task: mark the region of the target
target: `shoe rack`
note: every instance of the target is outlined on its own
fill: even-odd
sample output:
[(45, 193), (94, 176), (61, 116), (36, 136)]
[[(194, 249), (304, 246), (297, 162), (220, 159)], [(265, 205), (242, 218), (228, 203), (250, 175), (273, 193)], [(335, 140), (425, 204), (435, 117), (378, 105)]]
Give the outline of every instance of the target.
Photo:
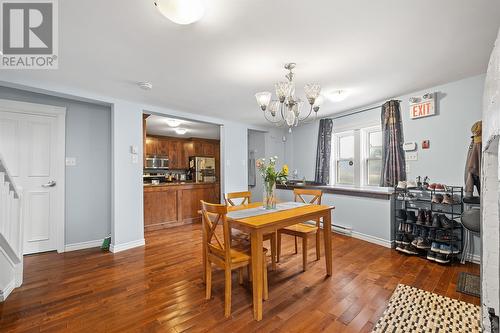
[[(446, 186), (445, 190), (434, 190), (419, 188), (395, 189), (394, 220), (394, 239), (396, 240), (394, 248), (403, 254), (420, 256), (436, 262), (444, 264), (456, 261), (459, 261), (461, 253), (463, 249), (464, 231), (462, 225), (459, 221), (463, 210), (463, 187), (455, 186)], [(415, 220), (409, 217), (403, 221), (398, 215), (414, 216), (417, 217), (419, 210), (430, 211), (434, 220), (434, 215), (438, 215), (439, 221), (435, 227), (428, 220), (427, 212), (425, 222)], [(433, 199), (445, 196), (446, 195), (453, 197), (452, 203), (440, 203)], [(441, 219), (446, 222), (453, 221), (450, 228), (449, 223), (446, 228), (440, 223)], [(420, 237), (422, 248), (418, 248), (414, 245)], [(447, 245), (452, 253), (448, 253)], [(397, 212), (402, 209), (405, 213)], [(431, 248), (425, 247), (430, 244)], [(440, 217), (445, 215), (445, 219)]]

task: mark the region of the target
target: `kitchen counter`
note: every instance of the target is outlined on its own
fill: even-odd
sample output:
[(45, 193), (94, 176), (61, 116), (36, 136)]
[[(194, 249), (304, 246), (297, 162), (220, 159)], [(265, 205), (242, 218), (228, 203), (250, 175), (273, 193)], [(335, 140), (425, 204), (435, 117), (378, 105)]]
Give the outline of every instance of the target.
[(156, 185), (144, 184), (144, 222), (145, 230), (152, 230), (172, 227), (185, 224), (196, 223), (201, 221), (198, 211), (200, 208), (200, 199), (212, 203), (220, 203), (220, 186), (219, 182), (211, 183), (175, 182)]
[(175, 182), (171, 182), (161, 183), (157, 185), (150, 184), (148, 183), (144, 183), (144, 187), (166, 187), (170, 186), (189, 185), (197, 185), (218, 184), (218, 182), (212, 182), (198, 183), (190, 181), (177, 181)]

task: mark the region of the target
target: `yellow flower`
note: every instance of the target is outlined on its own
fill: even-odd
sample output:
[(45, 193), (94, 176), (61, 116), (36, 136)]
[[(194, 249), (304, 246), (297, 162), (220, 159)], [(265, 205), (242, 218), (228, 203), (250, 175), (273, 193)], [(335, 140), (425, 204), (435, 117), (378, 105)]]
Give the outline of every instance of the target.
[(288, 175), (289, 171), (289, 169), (288, 165), (284, 164), (282, 168), (283, 173), (286, 175)]

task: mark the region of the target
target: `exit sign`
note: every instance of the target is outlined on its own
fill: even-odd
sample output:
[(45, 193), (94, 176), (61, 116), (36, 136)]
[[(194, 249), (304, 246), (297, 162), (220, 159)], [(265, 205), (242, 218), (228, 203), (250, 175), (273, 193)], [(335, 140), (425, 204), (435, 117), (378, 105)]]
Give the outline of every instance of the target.
[(410, 103), (410, 118), (412, 119), (416, 119), (429, 116), (435, 115), (435, 100), (434, 98), (431, 98), (427, 99), (418, 99), (419, 101), (415, 103)]

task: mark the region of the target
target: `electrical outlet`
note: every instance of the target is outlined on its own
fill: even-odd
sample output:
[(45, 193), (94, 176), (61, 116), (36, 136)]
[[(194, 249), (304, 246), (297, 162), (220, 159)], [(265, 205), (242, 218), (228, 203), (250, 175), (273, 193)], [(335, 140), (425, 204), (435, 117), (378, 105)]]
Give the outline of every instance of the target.
[(137, 164), (138, 162), (138, 155), (132, 155), (132, 162), (133, 164)]
[(75, 157), (66, 157), (65, 161), (65, 165), (68, 166), (75, 166), (77, 165), (77, 161)]
[(410, 173), (410, 166), (411, 165), (407, 164), (406, 163), (405, 170), (407, 174)]
[(416, 152), (406, 152), (405, 157), (407, 161), (417, 161), (418, 159), (418, 153)]

